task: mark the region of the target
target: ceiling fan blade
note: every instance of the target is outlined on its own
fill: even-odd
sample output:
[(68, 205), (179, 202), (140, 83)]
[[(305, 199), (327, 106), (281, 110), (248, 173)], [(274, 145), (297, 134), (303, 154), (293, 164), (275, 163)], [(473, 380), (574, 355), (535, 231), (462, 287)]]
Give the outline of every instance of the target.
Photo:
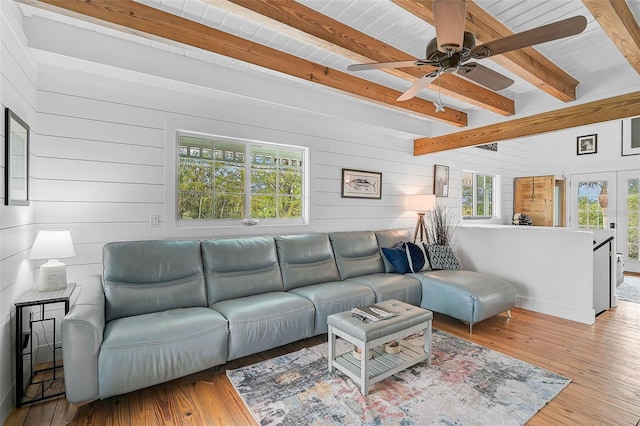
[(442, 52), (456, 52), (462, 50), (466, 16), (466, 0), (435, 0), (432, 7), (436, 31), (436, 37), (438, 45), (438, 49)]
[(471, 64), (466, 64), (458, 69), (458, 74), (468, 79), (486, 87), (494, 91), (498, 91), (507, 88), (515, 82), (507, 77), (491, 69), (475, 63), (469, 63)]
[(424, 76), (417, 81), (402, 94), (402, 95), (397, 98), (397, 101), (403, 101), (408, 100), (412, 98), (417, 95), (420, 91), (432, 82), (433, 80), (439, 76), (440, 72), (436, 70)]
[(586, 27), (587, 21), (584, 16), (576, 16), (567, 19), (508, 36), (474, 47), (468, 56), (470, 58), (483, 58), (498, 55), (510, 51), (578, 34), (582, 32)]
[(416, 66), (417, 60), (408, 60), (406, 61), (380, 62), (381, 63), (356, 64), (352, 64), (347, 67), (347, 70), (352, 71), (356, 71), (377, 69), (400, 68), (404, 68)]

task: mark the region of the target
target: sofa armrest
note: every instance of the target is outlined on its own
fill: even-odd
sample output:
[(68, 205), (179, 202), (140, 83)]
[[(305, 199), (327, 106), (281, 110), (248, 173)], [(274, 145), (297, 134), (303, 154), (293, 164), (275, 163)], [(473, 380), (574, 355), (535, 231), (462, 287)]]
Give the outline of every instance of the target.
[(63, 319), (61, 324), (62, 334), (63, 360), (66, 397), (69, 402), (78, 404), (98, 399), (99, 395), (98, 380), (98, 357), (103, 338), (105, 323), (105, 300), (100, 276), (92, 276), (82, 284), (78, 298)]

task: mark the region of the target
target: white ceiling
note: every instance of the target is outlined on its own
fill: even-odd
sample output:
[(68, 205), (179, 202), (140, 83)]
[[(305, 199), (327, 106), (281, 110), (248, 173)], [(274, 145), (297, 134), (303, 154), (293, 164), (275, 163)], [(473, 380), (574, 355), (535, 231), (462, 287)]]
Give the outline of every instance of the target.
[[(640, 77), (600, 27), (580, 0), (476, 0), (476, 3), (516, 33), (576, 15), (584, 15), (588, 21), (586, 30), (579, 35), (536, 46), (541, 53), (580, 82), (575, 104), (640, 90)], [(408, 59), (424, 57), (425, 44), (435, 36), (435, 28), (388, 0), (297, 0), (305, 5), (408, 53)], [(344, 72), (352, 61), (339, 55), (234, 14), (201, 0), (138, 0), (139, 2), (238, 36)], [(249, 73), (266, 73), (272, 78), (292, 78), (191, 47), (155, 41), (110, 29), (21, 4), (23, 13), (76, 26), (200, 60)], [(565, 107), (567, 104), (545, 93), (489, 59), (480, 62), (514, 80), (514, 84), (500, 93), (516, 102), (516, 116), (527, 115), (546, 110)], [(446, 105), (468, 113), (469, 128), (510, 119), (452, 98), (441, 95)], [(352, 74), (401, 91), (406, 90), (412, 83), (381, 71), (374, 70)], [(458, 130), (449, 125), (432, 123), (430, 136)], [(637, 20), (640, 21), (640, 0), (626, 0)], [(425, 89), (418, 96), (434, 102), (439, 93)]]

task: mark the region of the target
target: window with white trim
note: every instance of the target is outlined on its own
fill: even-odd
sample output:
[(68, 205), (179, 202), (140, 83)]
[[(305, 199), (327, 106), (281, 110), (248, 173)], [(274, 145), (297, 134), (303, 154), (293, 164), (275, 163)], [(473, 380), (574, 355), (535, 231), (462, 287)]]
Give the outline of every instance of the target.
[(256, 219), (280, 223), (304, 223), (304, 185), (307, 148), (256, 141), (223, 138), (216, 136), (178, 132), (177, 195), (177, 221), (184, 223), (193, 223), (197, 221), (207, 221), (222, 224), (226, 221), (231, 225), (242, 219)]
[(495, 176), (487, 174), (482, 174), (469, 171), (462, 171), (462, 198), (461, 202), (462, 208), (462, 217), (466, 219), (487, 218), (493, 217), (494, 213), (494, 194)]

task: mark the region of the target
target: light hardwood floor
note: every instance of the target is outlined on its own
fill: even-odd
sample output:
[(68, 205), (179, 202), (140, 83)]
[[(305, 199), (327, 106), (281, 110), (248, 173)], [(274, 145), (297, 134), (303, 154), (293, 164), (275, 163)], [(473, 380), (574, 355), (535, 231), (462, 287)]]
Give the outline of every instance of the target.
[[(621, 301), (618, 307), (601, 314), (594, 325), (586, 325), (520, 309), (513, 309), (511, 321), (501, 315), (474, 325), (473, 335), (469, 335), (467, 326), (449, 317), (435, 314), (433, 327), (569, 377), (573, 382), (530, 421), (529, 425), (640, 425), (640, 304)], [(73, 425), (235, 425), (256, 424), (227, 380), (224, 369), (212, 369), (191, 376), (129, 394), (95, 402), (79, 409)], [(63, 425), (69, 405), (63, 398), (13, 410), (5, 425)], [(324, 335), (231, 362), (225, 368), (236, 368), (322, 342), (326, 339)]]

